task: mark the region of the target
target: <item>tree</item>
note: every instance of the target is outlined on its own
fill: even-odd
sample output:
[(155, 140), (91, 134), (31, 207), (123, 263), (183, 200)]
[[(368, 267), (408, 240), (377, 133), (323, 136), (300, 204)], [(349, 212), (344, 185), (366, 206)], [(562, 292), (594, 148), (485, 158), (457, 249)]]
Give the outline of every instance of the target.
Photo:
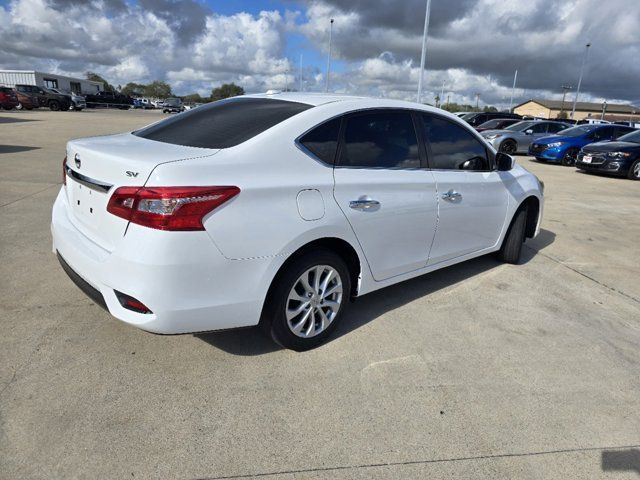
[(104, 91), (114, 92), (115, 88), (110, 84), (101, 76), (95, 72), (87, 71), (85, 75), (87, 80), (102, 82), (104, 86)]
[(157, 98), (165, 98), (172, 97), (173, 95), (171, 87), (167, 82), (157, 80), (145, 86), (144, 91), (144, 96), (148, 97)]
[(128, 96), (135, 97), (143, 96), (145, 92), (146, 85), (129, 82), (122, 88), (121, 93)]
[(182, 98), (184, 103), (202, 103), (205, 101), (204, 100), (198, 93), (193, 94), (186, 95)]
[(243, 88), (233, 83), (228, 84), (224, 84), (219, 87), (212, 89), (211, 100), (215, 101), (235, 96), (242, 95), (245, 93)]

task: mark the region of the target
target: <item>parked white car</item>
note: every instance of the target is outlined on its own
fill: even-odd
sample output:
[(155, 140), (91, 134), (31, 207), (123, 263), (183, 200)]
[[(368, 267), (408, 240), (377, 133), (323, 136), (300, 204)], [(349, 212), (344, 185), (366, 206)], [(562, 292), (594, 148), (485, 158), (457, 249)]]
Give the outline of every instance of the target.
[(537, 235), (543, 208), (542, 182), (506, 155), (497, 152), (465, 122), (439, 109), (408, 102), (329, 95), (287, 93), (238, 97), (208, 104), (130, 133), (69, 141), (63, 168), (65, 182), (54, 204), (52, 218), (53, 249), (76, 284), (120, 320), (148, 331), (169, 334), (206, 331), (262, 324), (279, 344), (297, 350), (312, 348), (325, 340), (343, 317), (351, 298), (494, 251), (506, 262), (518, 262), (523, 240)]

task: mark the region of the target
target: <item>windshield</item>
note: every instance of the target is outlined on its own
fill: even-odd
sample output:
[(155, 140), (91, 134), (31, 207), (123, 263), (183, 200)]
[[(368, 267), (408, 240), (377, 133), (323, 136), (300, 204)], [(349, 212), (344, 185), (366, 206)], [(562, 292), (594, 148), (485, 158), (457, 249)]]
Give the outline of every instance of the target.
[(599, 126), (596, 125), (581, 125), (579, 126), (571, 127), (560, 131), (556, 134), (561, 136), (576, 137), (581, 136), (592, 131)]
[(516, 123), (505, 128), (505, 130), (516, 131), (523, 131), (525, 130), (533, 124), (536, 122), (530, 121), (522, 121), (517, 123)]
[(636, 130), (621, 136), (617, 139), (618, 141), (627, 142), (639, 143), (640, 145), (640, 130)]
[(214, 149), (229, 148), (244, 142), (289, 118), (310, 108), (308, 104), (271, 99), (237, 97), (210, 103), (196, 109), (191, 109), (179, 115), (167, 119), (133, 132), (133, 134), (140, 137), (171, 144)]

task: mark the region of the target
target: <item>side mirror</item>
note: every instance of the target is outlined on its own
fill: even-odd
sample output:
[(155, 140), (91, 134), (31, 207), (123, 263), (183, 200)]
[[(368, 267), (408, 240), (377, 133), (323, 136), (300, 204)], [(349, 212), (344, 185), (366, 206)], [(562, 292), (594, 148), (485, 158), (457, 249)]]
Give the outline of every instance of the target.
[(509, 155), (502, 152), (498, 152), (495, 158), (497, 166), (497, 171), (509, 171), (513, 168), (515, 163), (513, 158)]
[(533, 130), (531, 129), (529, 129), (525, 131), (526, 136), (527, 135), (531, 135), (533, 134)]

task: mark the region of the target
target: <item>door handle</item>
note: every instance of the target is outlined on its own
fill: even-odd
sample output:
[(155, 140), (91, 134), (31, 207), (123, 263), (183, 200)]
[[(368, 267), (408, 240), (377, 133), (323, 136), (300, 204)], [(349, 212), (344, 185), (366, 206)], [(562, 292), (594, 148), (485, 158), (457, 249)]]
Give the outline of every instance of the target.
[(380, 207), (380, 202), (371, 198), (367, 196), (363, 196), (357, 200), (353, 200), (349, 202), (349, 207), (355, 210), (359, 210), (363, 211), (376, 209)]
[(447, 192), (443, 194), (442, 193), (442, 198), (445, 200), (452, 202), (458, 201), (462, 199), (462, 194), (452, 189)]

